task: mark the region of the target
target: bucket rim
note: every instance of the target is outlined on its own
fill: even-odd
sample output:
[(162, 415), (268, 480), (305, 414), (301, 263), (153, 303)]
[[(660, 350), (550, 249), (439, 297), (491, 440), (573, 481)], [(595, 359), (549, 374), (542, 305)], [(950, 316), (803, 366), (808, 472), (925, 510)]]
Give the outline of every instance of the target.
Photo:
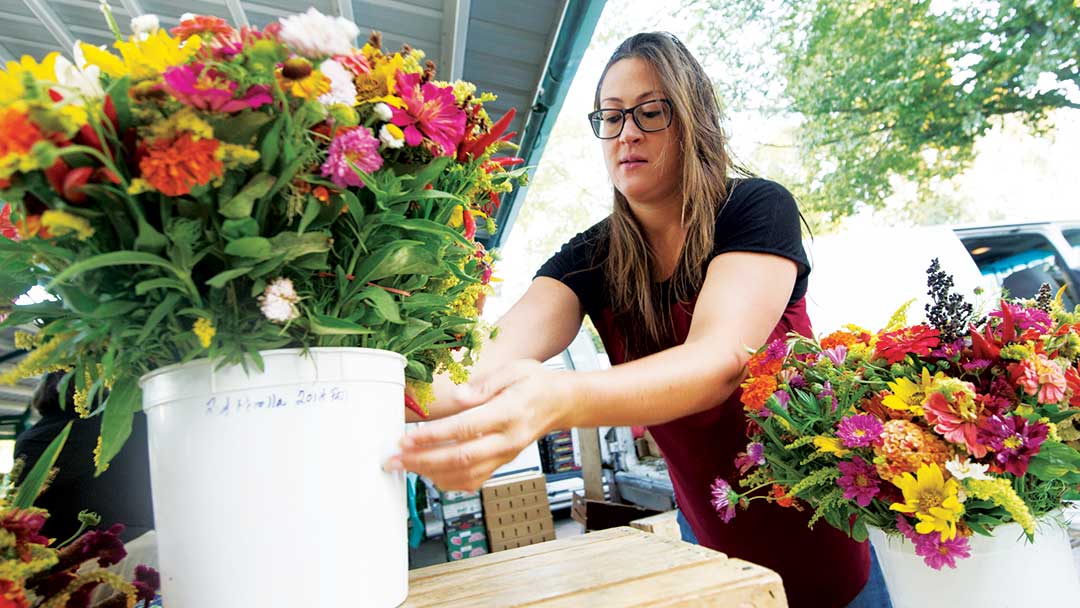
[[(366, 354), (381, 357), (396, 359), (400, 362), (403, 368), (407, 365), (407, 359), (399, 353), (390, 350), (359, 347), (316, 347), (306, 348), (297, 347), (293, 348), (273, 349), (258, 351), (260, 356), (264, 358), (288, 355), (311, 353), (333, 353), (344, 352), (358, 354)], [(215, 365), (220, 361), (207, 358), (200, 358), (191, 361), (167, 365), (148, 372), (140, 377), (138, 381), (140, 388), (155, 377), (182, 369), (191, 369)]]

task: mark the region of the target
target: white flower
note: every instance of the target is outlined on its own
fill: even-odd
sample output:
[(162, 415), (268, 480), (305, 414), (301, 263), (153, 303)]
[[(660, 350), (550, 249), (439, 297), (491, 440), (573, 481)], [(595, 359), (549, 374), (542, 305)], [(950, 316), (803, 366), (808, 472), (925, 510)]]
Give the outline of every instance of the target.
[(290, 279), (280, 277), (266, 286), (262, 295), (258, 298), (262, 314), (270, 321), (276, 323), (285, 323), (295, 319), (300, 315), (299, 310), (296, 306), (299, 298)]
[(383, 102), (379, 102), (374, 107), (375, 116), (382, 122), (389, 122), (392, 118), (393, 114), (389, 105)]
[[(58, 56), (55, 65), (56, 82), (62, 87), (84, 99), (103, 99), (105, 94), (100, 81), (100, 67), (87, 65), (79, 42), (75, 43), (73, 54), (77, 63), (73, 63), (63, 56)], [(75, 98), (74, 102), (82, 106), (82, 101)]]
[(331, 87), (329, 92), (319, 97), (319, 101), (324, 105), (341, 104), (351, 107), (355, 105), (357, 93), (353, 79), (353, 74), (338, 62), (332, 59), (322, 61), (318, 70), (330, 80)]
[(379, 138), (383, 145), (389, 148), (396, 149), (401, 148), (405, 143), (404, 139), (396, 136), (391, 132), (388, 125), (383, 125), (380, 129), (379, 134)]
[(283, 24), (279, 34), (280, 39), (299, 53), (308, 57), (316, 57), (348, 54), (352, 52), (354, 42), (359, 33), (359, 28), (352, 22), (342, 17), (333, 17), (324, 15), (314, 8), (309, 8), (306, 13), (283, 18), (279, 21)]
[(159, 28), (160, 24), (157, 16), (152, 14), (146, 14), (131, 19), (131, 28), (136, 38), (140, 40), (144, 40), (156, 32)]
[(180, 22), (188, 21), (195, 19), (197, 15), (193, 13), (189, 12), (184, 12), (180, 17)]
[(989, 466), (973, 462), (966, 458), (961, 461), (958, 456), (955, 456), (945, 463), (947, 470), (956, 478), (960, 480), (965, 479), (987, 480), (991, 478), (986, 474)]

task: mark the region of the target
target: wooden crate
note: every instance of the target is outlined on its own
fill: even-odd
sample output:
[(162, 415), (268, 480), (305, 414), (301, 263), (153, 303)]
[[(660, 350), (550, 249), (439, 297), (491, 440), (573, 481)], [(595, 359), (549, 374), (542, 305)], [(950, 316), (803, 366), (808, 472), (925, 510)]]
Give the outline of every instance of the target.
[(719, 607), (785, 608), (787, 605), (780, 576), (768, 569), (701, 547), (623, 527), (491, 554), (463, 561), (416, 570), (410, 572), (410, 596), (402, 606), (412, 608), (434, 607), (455, 608), (529, 606), (542, 608), (596, 606), (607, 608), (630, 607)]
[(677, 511), (673, 510), (653, 516), (640, 519), (630, 522), (631, 527), (647, 532), (679, 540), (682, 538), (681, 531), (678, 524), (677, 517)]

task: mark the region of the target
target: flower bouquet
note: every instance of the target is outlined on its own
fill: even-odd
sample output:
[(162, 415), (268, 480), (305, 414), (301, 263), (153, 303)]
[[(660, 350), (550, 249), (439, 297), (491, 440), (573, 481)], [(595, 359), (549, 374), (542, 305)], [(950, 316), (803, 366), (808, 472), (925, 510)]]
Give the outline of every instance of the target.
[[(1009, 544), (1021, 536), (1039, 546), (1063, 535), (1039, 524), (1055, 514), (1080, 486), (1080, 437), (1074, 425), (1080, 418), (1080, 311), (1066, 311), (1045, 285), (1036, 300), (1002, 300), (997, 308), (980, 319), (960, 295), (951, 292), (952, 280), (934, 261), (928, 271), (929, 296), (926, 324), (907, 325), (905, 305), (877, 334), (851, 325), (817, 340), (799, 336), (769, 344), (751, 357), (741, 399), (751, 420), (748, 446), (735, 463), (743, 475), (739, 491), (720, 478), (714, 484), (715, 504), (726, 520), (734, 516), (736, 505), (760, 499), (811, 511), (811, 526), (821, 519), (861, 541), (876, 532), (875, 545), (896, 603), (903, 606), (908, 589), (894, 589), (899, 570), (884, 553), (885, 533), (931, 569), (956, 568), (965, 559), (977, 560), (986, 539), (1006, 533)], [(1061, 584), (1080, 590), (1065, 540), (1063, 578), (1048, 588), (1060, 594)], [(941, 585), (960, 578), (935, 579), (928, 591), (941, 594)], [(991, 568), (980, 562), (980, 577), (990, 577)], [(981, 587), (996, 589), (987, 579)]]
[[(494, 122), (483, 106), (494, 98), (466, 82), (442, 83), (420, 49), (383, 50), (377, 33), (358, 49), (354, 23), (310, 10), (260, 28), (234, 28), (220, 18), (188, 14), (167, 32), (150, 16), (133, 20), (131, 36), (124, 36), (103, 1), (118, 53), (86, 44), (75, 45), (72, 62), (53, 52), (39, 62), (27, 56), (0, 71), (0, 251), (0, 314), (4, 325), (36, 324), (37, 334), (18, 336), (28, 354), (0, 383), (57, 369), (69, 370), (60, 393), (75, 383), (74, 407), (85, 416), (102, 415), (101, 439), (95, 456), (100, 473), (123, 444), (141, 400), (149, 415), (158, 533), (164, 520), (185, 514), (159, 505), (165, 487), (199, 493), (219, 489), (258, 495), (224, 478), (223, 466), (266, 453), (264, 462), (228, 473), (274, 492), (308, 475), (290, 468), (302, 455), (323, 454), (312, 466), (331, 461), (368, 471), (403, 430), (401, 384), (410, 384), (408, 405), (423, 412), (434, 373), (446, 372), (459, 383), (489, 330), (479, 321), (479, 309), (492, 281), (492, 255), (476, 240), (479, 226), (492, 233), (500, 195), (527, 178), (518, 158), (498, 155), (514, 134), (506, 133), (513, 111)], [(398, 408), (375, 419), (355, 418), (357, 410), (382, 411), (366, 401), (335, 422), (311, 422), (311, 407), (323, 413), (377, 397)], [(250, 432), (250, 439), (215, 438), (242, 415), (233, 432)], [(15, 300), (35, 286), (52, 297)], [(155, 409), (184, 401), (184, 416)], [(252, 425), (255, 419), (282, 426), (278, 432)], [(275, 462), (286, 444), (300, 451)], [(343, 443), (371, 453), (336, 452)], [(158, 437), (166, 424), (178, 443)], [(356, 501), (356, 497), (326, 497), (323, 502)], [(273, 468), (282, 479), (255, 474)], [(88, 407), (107, 391), (102, 407)], [(358, 427), (374, 439), (357, 439)]]
[[(129, 582), (105, 568), (119, 563), (128, 554), (119, 536), (123, 531), (123, 525), (118, 523), (106, 530), (86, 530), (100, 524), (100, 517), (84, 511), (80, 516), (81, 529), (71, 538), (61, 542), (42, 536), (40, 532), (50, 514), (31, 505), (46, 486), (50, 470), (65, 442), (70, 424), (45, 451), (20, 485), (3, 487), (4, 495), (0, 502), (0, 608), (90, 608), (130, 607), (141, 601), (146, 607), (155, 599), (160, 583), (160, 577), (154, 569), (141, 565), (134, 568), (135, 581)], [(20, 461), (8, 479), (18, 478), (22, 470)], [(112, 588), (113, 594), (100, 594), (100, 587)], [(104, 598), (94, 602), (95, 594)]]

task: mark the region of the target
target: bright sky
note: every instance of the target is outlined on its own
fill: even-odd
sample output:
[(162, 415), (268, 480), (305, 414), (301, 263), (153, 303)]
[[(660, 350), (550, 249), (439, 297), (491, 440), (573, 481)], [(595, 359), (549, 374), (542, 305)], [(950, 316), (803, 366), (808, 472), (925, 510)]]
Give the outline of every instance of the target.
[[(592, 108), (592, 95), (606, 60), (624, 37), (637, 31), (667, 30), (685, 41), (691, 39), (692, 23), (672, 16), (682, 3), (678, 0), (657, 0), (647, 3), (628, 0), (608, 0), (592, 43), (583, 59), (531, 183), (521, 214), (504, 249), (496, 273), (502, 280), (497, 297), (489, 299), (484, 315), (494, 322), (526, 290), (539, 266), (566, 241), (610, 213), (611, 187), (602, 160), (599, 140), (594, 139), (585, 117)], [(961, 204), (970, 223), (1043, 219), (1080, 219), (1080, 172), (1076, 159), (1080, 158), (1080, 111), (1061, 111), (1052, 118), (1056, 127), (1049, 137), (1033, 137), (1020, 125), (1009, 120), (977, 144), (978, 156), (975, 165), (946, 193)], [(790, 137), (796, 121), (753, 113), (729, 115), (727, 127), (736, 156), (761, 176), (776, 177), (786, 163), (796, 160)], [(847, 226), (893, 226), (904, 222), (896, 211), (904, 202), (897, 197), (885, 212), (869, 213), (848, 220)]]

